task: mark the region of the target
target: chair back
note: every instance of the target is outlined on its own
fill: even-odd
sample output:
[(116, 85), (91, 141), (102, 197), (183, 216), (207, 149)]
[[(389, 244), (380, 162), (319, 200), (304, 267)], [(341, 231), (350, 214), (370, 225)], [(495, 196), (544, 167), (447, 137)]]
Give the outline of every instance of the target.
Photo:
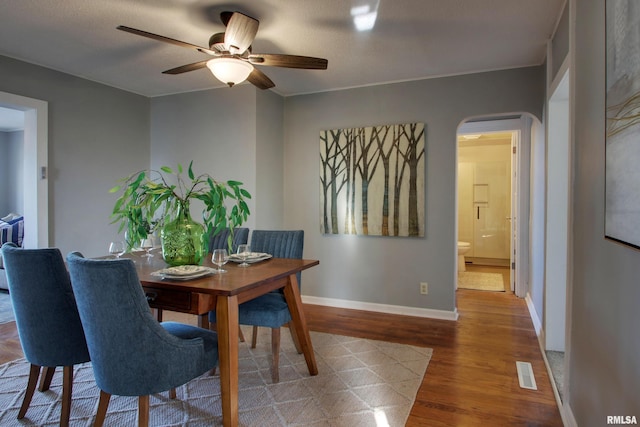
[(2, 246), (2, 251), (10, 295), (15, 315), (17, 328), (25, 358), (33, 365), (50, 367), (67, 366), (86, 362), (90, 360), (84, 333), (69, 277), (61, 252), (56, 248), (34, 249), (22, 249), (11, 243)]
[[(230, 228), (226, 228), (221, 230), (218, 234), (212, 236), (209, 242), (209, 252), (213, 252), (214, 249), (228, 249), (228, 237), (230, 233)], [(249, 228), (234, 228), (234, 236), (232, 244), (232, 253), (236, 252), (239, 245), (247, 243), (249, 235)]]
[[(123, 258), (106, 260), (86, 259), (77, 253), (70, 253), (67, 259), (72, 284), (91, 356), (96, 383), (100, 389), (108, 393), (125, 396), (137, 396), (157, 393), (187, 382), (193, 377), (193, 371), (205, 372), (209, 366), (192, 366), (202, 350), (202, 338), (184, 340), (171, 335), (153, 317), (132, 260)], [(185, 340), (193, 348), (189, 354), (184, 352)]]
[[(254, 230), (251, 235), (251, 250), (254, 252), (261, 252), (268, 253), (277, 258), (285, 258), (302, 259), (304, 242), (304, 230)], [(301, 272), (296, 274), (299, 286), (301, 283)]]

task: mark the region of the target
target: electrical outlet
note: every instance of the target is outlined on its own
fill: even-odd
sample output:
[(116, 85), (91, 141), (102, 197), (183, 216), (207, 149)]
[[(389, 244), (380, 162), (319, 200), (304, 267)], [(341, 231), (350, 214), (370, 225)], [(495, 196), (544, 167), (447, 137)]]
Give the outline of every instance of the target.
[(420, 293), (425, 295), (428, 294), (428, 283), (426, 282), (421, 282), (420, 285)]

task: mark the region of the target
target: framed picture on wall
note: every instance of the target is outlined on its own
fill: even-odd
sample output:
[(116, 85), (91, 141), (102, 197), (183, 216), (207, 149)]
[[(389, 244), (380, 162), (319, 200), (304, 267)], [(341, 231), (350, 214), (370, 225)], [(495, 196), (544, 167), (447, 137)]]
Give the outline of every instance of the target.
[(425, 224), (425, 193), (424, 189), (425, 173), (425, 127), (423, 123), (408, 123), (404, 124), (325, 130), (320, 132), (320, 226), (322, 234), (353, 234), (375, 236), (423, 237)]
[(640, 31), (640, 3), (636, 0), (606, 0), (606, 132), (605, 237), (640, 249)]

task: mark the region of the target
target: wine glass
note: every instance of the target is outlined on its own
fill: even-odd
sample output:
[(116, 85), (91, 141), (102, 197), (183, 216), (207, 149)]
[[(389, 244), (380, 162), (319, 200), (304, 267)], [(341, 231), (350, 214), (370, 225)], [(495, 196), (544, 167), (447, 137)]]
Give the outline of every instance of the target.
[(125, 247), (124, 242), (120, 241), (111, 241), (109, 247), (109, 252), (110, 254), (115, 256), (115, 258), (120, 258), (125, 252)]
[(226, 264), (228, 260), (228, 255), (226, 249), (214, 249), (212, 256), (212, 263), (219, 267), (213, 272), (219, 274), (227, 272), (221, 268), (225, 264)]
[(249, 257), (251, 252), (250, 245), (248, 244), (242, 244), (238, 245), (237, 253), (238, 257), (242, 260), (242, 263), (237, 266), (241, 267), (249, 267), (250, 264), (246, 262), (247, 258)]
[(147, 252), (142, 256), (149, 258), (154, 257), (154, 255), (150, 253), (154, 246), (154, 242), (153, 237), (149, 235), (147, 238), (143, 239), (141, 243), (141, 247)]

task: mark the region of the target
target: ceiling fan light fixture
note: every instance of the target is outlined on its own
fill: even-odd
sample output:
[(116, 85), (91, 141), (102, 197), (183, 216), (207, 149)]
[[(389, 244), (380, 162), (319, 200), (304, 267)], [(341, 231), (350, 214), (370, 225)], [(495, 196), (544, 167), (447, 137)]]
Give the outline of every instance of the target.
[(207, 66), (215, 77), (222, 82), (229, 85), (231, 87), (246, 80), (254, 68), (251, 64), (242, 60), (233, 58), (216, 58), (208, 61)]

